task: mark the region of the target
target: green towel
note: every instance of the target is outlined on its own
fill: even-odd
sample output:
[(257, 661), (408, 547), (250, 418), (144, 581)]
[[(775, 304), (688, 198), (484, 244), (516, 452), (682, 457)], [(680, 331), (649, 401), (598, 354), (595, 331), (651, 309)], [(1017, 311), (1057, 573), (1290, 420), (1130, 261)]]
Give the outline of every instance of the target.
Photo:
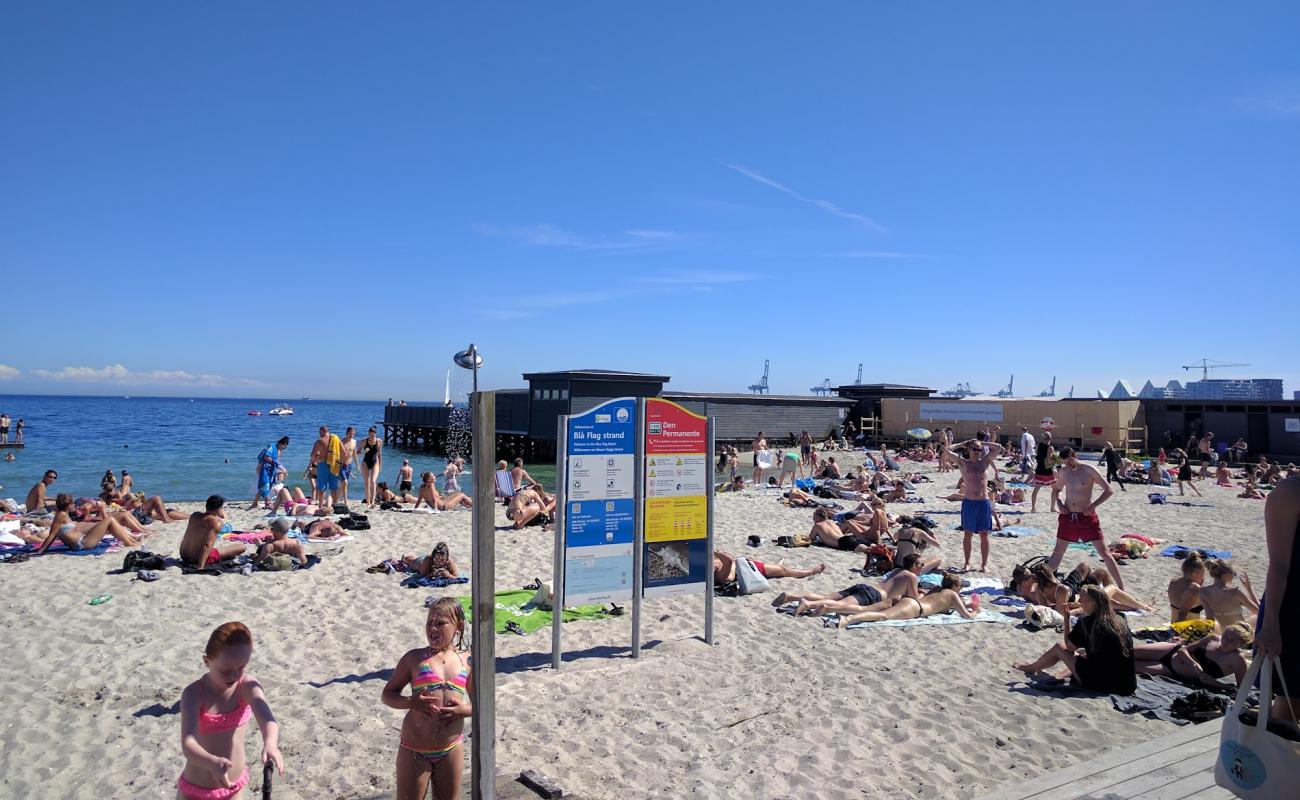
[[(512, 621), (518, 624), (526, 634), (551, 625), (553, 618), (551, 611), (529, 604), (536, 593), (535, 590), (522, 589), (495, 593), (495, 626), (497, 634), (506, 632), (508, 623)], [(579, 619), (600, 619), (608, 616), (608, 612), (601, 605), (583, 605), (564, 610), (563, 622), (568, 622)], [(467, 620), (472, 619), (471, 597), (460, 597), (458, 599), (465, 611)]]

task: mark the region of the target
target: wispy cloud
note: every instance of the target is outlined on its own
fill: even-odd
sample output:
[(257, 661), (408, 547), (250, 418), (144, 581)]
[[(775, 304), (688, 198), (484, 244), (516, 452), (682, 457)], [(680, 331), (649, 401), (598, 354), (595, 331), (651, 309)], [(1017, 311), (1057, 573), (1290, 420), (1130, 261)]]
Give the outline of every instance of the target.
[(811, 205), (835, 216), (850, 220), (867, 228), (880, 232), (887, 231), (884, 227), (866, 215), (846, 210), (831, 201), (809, 197), (752, 169), (720, 160), (722, 165), (753, 180), (782, 192), (803, 203)]
[(654, 276), (649, 276), (638, 279), (639, 283), (645, 284), (667, 286), (711, 286), (732, 284), (755, 281), (764, 278), (761, 274), (727, 271), (701, 270), (693, 270)]
[(825, 257), (851, 259), (881, 259), (885, 260), (896, 259), (926, 259), (931, 257), (923, 254), (892, 251), (844, 251), (827, 253)]
[(158, 384), (192, 386), (215, 386), (256, 384), (254, 380), (239, 378), (229, 378), (213, 374), (197, 374), (176, 370), (159, 370), (136, 372), (119, 363), (100, 368), (80, 366), (68, 366), (56, 371), (39, 369), (31, 371), (32, 376), (40, 379), (54, 381), (119, 384), (124, 385)]
[(1295, 117), (1300, 116), (1300, 91), (1287, 91), (1268, 94), (1262, 94), (1242, 99), (1239, 103), (1240, 107), (1251, 113), (1282, 117)]
[(538, 224), (522, 226), (501, 226), (480, 224), (474, 226), (473, 230), (481, 235), (512, 239), (528, 245), (557, 248), (578, 252), (602, 252), (641, 251), (663, 249), (680, 244), (686, 237), (678, 232), (650, 229), (630, 229), (614, 235), (584, 235), (548, 224)]
[(0, 364), (0, 380), (4, 380), (16, 378), (21, 373), (18, 369), (8, 365)]

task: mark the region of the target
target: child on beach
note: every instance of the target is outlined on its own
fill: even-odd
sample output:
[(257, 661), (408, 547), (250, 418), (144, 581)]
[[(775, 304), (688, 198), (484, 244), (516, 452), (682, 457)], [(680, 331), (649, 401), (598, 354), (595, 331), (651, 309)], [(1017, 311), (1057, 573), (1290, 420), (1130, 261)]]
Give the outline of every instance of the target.
[(230, 800), (241, 797), (249, 778), (244, 752), (244, 728), (250, 717), (255, 717), (263, 738), (262, 763), (270, 762), (283, 774), (283, 759), (278, 748), (279, 729), (259, 682), (244, 671), (253, 651), (252, 635), (242, 622), (227, 622), (216, 628), (209, 637), (203, 660), (209, 672), (184, 689), (181, 699), (182, 750), (186, 760), (184, 769), (178, 780), (178, 800)]
[[(425, 797), (432, 777), (435, 800), (452, 800), (459, 796), (463, 770), (464, 720), (471, 715), (470, 690), (470, 666), (463, 649), (466, 620), (461, 604), (453, 598), (442, 597), (429, 607), (424, 628), (428, 646), (409, 651), (401, 657), (382, 694), (383, 703), (392, 708), (405, 710), (396, 765), (397, 799), (414, 800)], [(412, 689), (410, 696), (401, 693), (408, 684)]]

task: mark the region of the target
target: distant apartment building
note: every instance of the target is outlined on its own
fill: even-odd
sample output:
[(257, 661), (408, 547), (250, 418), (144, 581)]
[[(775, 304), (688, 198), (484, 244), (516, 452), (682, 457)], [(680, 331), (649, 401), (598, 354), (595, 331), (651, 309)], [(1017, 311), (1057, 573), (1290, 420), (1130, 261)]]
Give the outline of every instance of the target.
[(1188, 382), (1185, 387), (1186, 391), (1185, 398), (1195, 400), (1283, 400), (1283, 381), (1279, 379), (1257, 379), (1209, 379)]

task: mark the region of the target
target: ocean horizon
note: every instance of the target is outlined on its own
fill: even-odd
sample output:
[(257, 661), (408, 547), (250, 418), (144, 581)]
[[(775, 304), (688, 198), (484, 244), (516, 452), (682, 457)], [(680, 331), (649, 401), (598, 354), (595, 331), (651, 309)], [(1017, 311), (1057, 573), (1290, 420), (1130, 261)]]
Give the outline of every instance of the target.
[[(97, 496), (105, 470), (111, 468), (120, 480), (122, 468), (131, 472), (136, 489), (172, 502), (194, 502), (219, 493), (235, 504), (252, 500), (258, 455), (267, 444), (287, 435), (291, 442), (282, 459), (288, 470), (286, 485), (308, 487), (303, 475), (320, 425), (324, 424), (342, 437), (349, 424), (357, 429), (357, 439), (363, 439), (372, 424), (381, 438), (385, 401), (351, 401), (279, 398), (231, 398), (170, 396), (28, 395), (0, 394), (0, 411), (25, 422), (25, 448), (4, 450), (15, 455), (15, 461), (0, 460), (0, 496), (22, 501), (47, 468), (58, 470), (59, 479), (50, 490), (81, 496)], [(446, 459), (428, 452), (385, 446), (379, 479), (394, 485), (403, 459), (409, 459), (416, 475), (429, 470), (441, 475)], [(529, 472), (550, 488), (554, 483), (554, 464), (528, 464)], [(267, 412), (278, 403), (289, 403), (296, 412), (291, 416), (267, 416)], [(352, 483), (350, 497), (355, 500), (362, 496), (359, 473)], [(468, 472), (459, 478), (462, 489), (470, 492), (473, 482)], [(406, 401), (414, 406), (441, 401)], [(248, 416), (250, 410), (262, 411), (262, 416)]]

